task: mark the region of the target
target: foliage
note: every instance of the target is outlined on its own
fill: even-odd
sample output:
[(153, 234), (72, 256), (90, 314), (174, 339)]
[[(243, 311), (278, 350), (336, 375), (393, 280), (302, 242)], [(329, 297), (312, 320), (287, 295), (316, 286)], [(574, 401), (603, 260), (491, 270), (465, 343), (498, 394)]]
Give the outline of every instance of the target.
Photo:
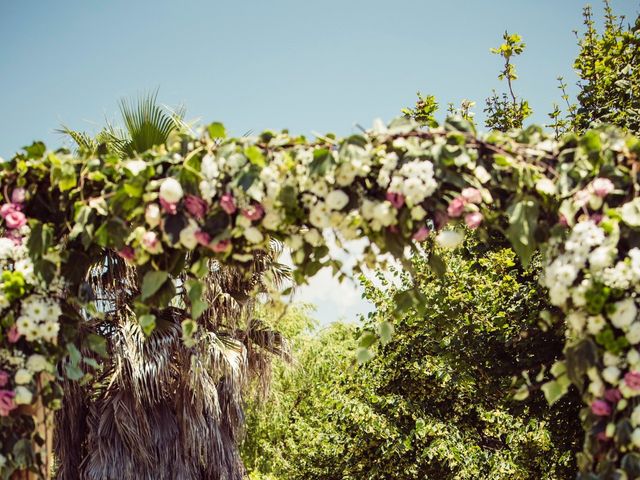
[(617, 125), (636, 134), (640, 133), (640, 73), (637, 68), (640, 63), (640, 15), (635, 19), (635, 23), (625, 27), (623, 18), (618, 18), (613, 12), (608, 0), (604, 0), (605, 24), (603, 33), (598, 32), (593, 19), (591, 7), (587, 6), (584, 10), (584, 23), (586, 30), (578, 43), (580, 51), (574, 63), (574, 68), (579, 76), (579, 92), (577, 97), (578, 105), (569, 110), (573, 130), (582, 132), (595, 122)]
[(521, 371), (552, 364), (562, 353), (564, 328), (559, 323), (548, 329), (536, 315), (545, 305), (544, 293), (538, 288), (537, 268), (521, 269), (511, 249), (497, 247), (499, 239), (490, 250), (470, 239), (459, 254), (444, 254), (449, 269), (443, 278), (433, 273), (425, 256), (414, 255), (415, 279), (426, 306), (423, 312), (415, 309), (398, 318), (393, 294), (410, 287), (413, 281), (407, 275), (378, 276), (377, 283), (367, 282), (366, 296), (377, 306), (364, 328), (373, 328), (384, 320), (394, 321), (395, 335), (366, 366), (352, 370), (349, 353), (358, 334), (353, 326), (334, 324), (315, 338), (301, 337), (293, 355), (300, 360), (295, 366), (279, 366), (271, 397), (264, 405), (254, 405), (248, 417), (248, 434), (242, 454), (254, 479), (468, 479), (555, 479), (575, 477), (575, 452), (579, 450), (582, 430), (577, 416), (582, 402), (575, 393), (549, 408), (539, 390), (522, 402), (512, 400), (513, 380)]

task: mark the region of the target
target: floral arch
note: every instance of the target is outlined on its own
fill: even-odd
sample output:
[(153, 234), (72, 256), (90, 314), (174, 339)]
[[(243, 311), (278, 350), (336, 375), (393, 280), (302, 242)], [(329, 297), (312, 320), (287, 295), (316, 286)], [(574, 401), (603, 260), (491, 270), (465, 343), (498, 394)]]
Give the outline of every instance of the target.
[[(574, 385), (584, 396), (585, 447), (578, 460), (581, 478), (634, 478), (640, 475), (640, 330), (636, 298), (640, 280), (640, 205), (638, 178), (640, 140), (607, 126), (554, 141), (534, 126), (523, 131), (478, 135), (465, 120), (449, 119), (443, 127), (427, 130), (404, 118), (343, 139), (329, 135), (313, 140), (267, 131), (255, 137), (226, 138), (223, 126), (217, 122), (198, 132), (176, 134), (165, 144), (126, 160), (105, 150), (89, 155), (61, 150), (52, 152), (36, 142), (1, 166), (2, 215), (0, 307), (0, 435), (3, 479), (27, 467), (37, 472), (45, 463), (41, 425), (62, 402), (61, 384), (83, 381), (108, 353), (101, 335), (83, 333), (83, 322), (101, 314), (90, 279), (110, 252), (138, 271), (131, 312), (146, 335), (151, 335), (160, 322), (159, 311), (171, 305), (178, 286), (187, 292), (179, 321), (181, 342), (192, 346), (212, 327), (201, 319), (209, 304), (201, 283), (214, 261), (255, 272), (255, 258), (276, 240), (291, 248), (296, 283), (302, 283), (326, 265), (341, 277), (340, 262), (331, 256), (322, 232), (332, 230), (340, 246), (360, 237), (370, 239), (358, 265), (381, 268), (381, 252), (403, 259), (406, 249), (425, 248), (434, 270), (444, 269), (437, 248), (455, 248), (469, 228), (483, 235), (497, 233), (508, 238), (522, 262), (527, 263), (537, 251), (543, 252), (543, 281), (553, 308), (544, 314), (544, 321), (566, 321), (566, 354), (553, 365), (543, 391), (552, 403)], [(401, 293), (405, 308), (415, 307), (420, 299), (410, 291)], [(364, 359), (375, 338), (366, 339), (359, 354)], [(384, 339), (392, 329), (382, 324), (378, 334)]]

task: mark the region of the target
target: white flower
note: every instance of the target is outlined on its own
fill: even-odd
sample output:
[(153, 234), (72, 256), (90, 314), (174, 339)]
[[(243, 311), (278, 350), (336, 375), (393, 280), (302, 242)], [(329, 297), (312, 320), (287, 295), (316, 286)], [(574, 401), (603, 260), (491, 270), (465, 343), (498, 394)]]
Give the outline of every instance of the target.
[(50, 371), (52, 368), (52, 366), (43, 355), (37, 354), (32, 354), (28, 359), (26, 363), (27, 369), (34, 373), (42, 371)]
[(446, 230), (440, 232), (436, 237), (436, 243), (441, 247), (449, 249), (453, 249), (460, 245), (464, 239), (464, 235), (459, 232), (452, 230)]
[(373, 209), (372, 215), (374, 220), (378, 222), (383, 226), (389, 226), (395, 223), (396, 217), (395, 210), (389, 201), (384, 201), (377, 204)]
[(324, 242), (323, 243), (323, 239), (318, 230), (314, 229), (311, 229), (303, 235), (306, 242), (315, 247), (321, 246)]
[(348, 203), (349, 199), (348, 195), (342, 190), (337, 189), (332, 191), (327, 195), (325, 200), (327, 205), (329, 209), (336, 210), (340, 210), (345, 207)]
[(571, 297), (574, 305), (578, 307), (586, 306), (586, 293), (591, 287), (591, 283), (589, 279), (584, 279), (581, 284), (574, 288), (571, 293)]
[(549, 299), (552, 305), (559, 306), (563, 306), (569, 296), (569, 290), (563, 285), (556, 284), (549, 288)]
[(21, 385), (28, 384), (32, 379), (32, 375), (30, 371), (26, 369), (22, 368), (16, 371), (14, 378), (15, 383), (19, 385)]
[(607, 382), (612, 385), (617, 385), (621, 372), (619, 368), (615, 366), (610, 366), (605, 368), (602, 372), (602, 378)]
[(487, 182), (491, 179), (491, 177), (487, 170), (482, 166), (477, 166), (474, 171), (474, 173), (477, 179), (483, 184)]
[(261, 232), (255, 227), (250, 227), (244, 230), (244, 237), (250, 242), (255, 244), (260, 243), (264, 240), (264, 238)]
[(145, 220), (150, 227), (153, 228), (160, 224), (161, 216), (161, 211), (159, 206), (155, 203), (152, 203), (146, 206), (145, 213)]
[(32, 403), (33, 399), (33, 395), (31, 391), (27, 388), (23, 386), (19, 386), (14, 389), (15, 394), (14, 401), (16, 405), (27, 405)]
[(31, 296), (25, 299), (22, 304), (22, 313), (27, 316), (31, 318), (36, 322), (43, 321), (47, 318), (48, 314), (47, 310), (48, 304), (44, 297), (40, 297), (35, 295), (31, 295)]
[(603, 356), (603, 361), (604, 365), (608, 367), (611, 366), (618, 366), (621, 360), (618, 356), (610, 352), (606, 351)]
[(172, 178), (167, 178), (162, 181), (160, 188), (159, 195), (161, 199), (168, 203), (173, 204), (177, 203), (183, 196), (183, 190), (179, 182)]
[(240, 227), (244, 229), (248, 228), (252, 226), (252, 221), (248, 218), (243, 215), (241, 215), (236, 218), (236, 226)]
[(637, 429), (634, 429), (631, 435), (631, 441), (633, 445), (637, 448), (640, 448), (640, 428), (635, 428)]
[(634, 299), (630, 298), (627, 298), (614, 304), (615, 310), (611, 313), (609, 315), (611, 322), (614, 326), (621, 329), (625, 329), (630, 326), (632, 322), (636, 319), (637, 313), (637, 308)]
[(309, 220), (312, 225), (320, 229), (325, 228), (330, 226), (329, 210), (324, 202), (319, 202), (312, 207), (309, 213)]
[(591, 381), (588, 388), (589, 393), (596, 397), (602, 397), (604, 393), (605, 389), (605, 385), (600, 379), (596, 379)]
[(423, 207), (419, 205), (414, 207), (411, 210), (411, 216), (413, 220), (420, 221), (424, 219), (426, 217), (427, 213)]
[(546, 178), (542, 178), (536, 182), (535, 189), (540, 193), (547, 195), (554, 195), (556, 192), (556, 187), (554, 183), (550, 179)]
[(290, 249), (295, 251), (303, 247), (303, 242), (302, 238), (298, 235), (293, 235), (285, 239), (285, 243)]
[(282, 219), (279, 213), (275, 211), (271, 210), (266, 213), (262, 221), (262, 225), (269, 230), (277, 230), (281, 223), (282, 223)]
[(633, 348), (627, 352), (627, 361), (630, 365), (632, 367), (637, 365), (640, 364), (640, 354), (637, 349)]
[(615, 257), (616, 253), (616, 249), (606, 246), (600, 246), (595, 249), (589, 254), (588, 258), (591, 269), (595, 271), (599, 271), (611, 265)]
[(640, 426), (640, 405), (639, 405), (634, 408), (630, 417), (630, 420), (633, 426), (636, 427)]
[(24, 315), (22, 315), (17, 319), (16, 323), (19, 334), (25, 335), (36, 326), (36, 322), (31, 318)]
[(15, 245), (11, 239), (3, 237), (0, 240), (0, 259), (7, 259), (11, 258), (15, 249)]
[(56, 338), (59, 331), (60, 326), (57, 321), (51, 320), (41, 324), (38, 328), (38, 335), (46, 340), (52, 341)]
[(209, 180), (214, 179), (218, 177), (220, 173), (218, 165), (213, 156), (208, 154), (202, 158), (201, 167), (201, 171), (204, 176)]
[(628, 331), (625, 336), (628, 341), (633, 345), (640, 343), (640, 322), (636, 321), (630, 326)]
[(193, 250), (197, 246), (198, 242), (195, 234), (199, 231), (199, 227), (195, 221), (190, 220), (188, 225), (180, 231), (179, 239), (182, 245), (189, 250)]
[(606, 324), (606, 321), (602, 315), (598, 315), (594, 316), (590, 316), (587, 323), (587, 331), (592, 335), (596, 335), (603, 329)]
[(567, 324), (569, 325), (571, 329), (577, 333), (581, 333), (586, 325), (587, 319), (585, 315), (581, 312), (573, 311), (567, 315), (566, 320)]

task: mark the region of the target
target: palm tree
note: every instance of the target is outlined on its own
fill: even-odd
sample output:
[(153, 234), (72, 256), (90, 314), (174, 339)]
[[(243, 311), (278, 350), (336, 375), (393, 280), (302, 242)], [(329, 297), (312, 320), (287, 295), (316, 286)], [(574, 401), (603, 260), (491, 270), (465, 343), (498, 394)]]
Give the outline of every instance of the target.
[[(156, 312), (157, 324), (151, 335), (147, 338), (136, 320), (132, 304), (139, 293), (138, 271), (112, 251), (105, 250), (89, 269), (86, 278), (95, 307), (102, 314), (85, 322), (81, 335), (99, 334), (107, 340), (109, 356), (106, 361), (87, 351), (82, 353), (101, 362), (92, 382), (83, 385), (65, 380), (63, 406), (56, 416), (54, 453), (57, 460), (56, 477), (61, 480), (170, 479), (240, 480), (245, 473), (237, 448), (243, 429), (242, 394), (250, 379), (258, 377), (267, 386), (272, 355), (288, 356), (286, 340), (253, 316), (257, 293), (267, 291), (267, 281), (278, 285), (288, 279), (288, 269), (276, 261), (281, 246), (274, 244), (272, 250), (255, 255), (249, 273), (211, 261), (206, 279), (204, 297), (210, 306), (198, 320), (198, 329), (193, 343), (186, 345), (181, 338), (181, 321), (188, 317), (185, 308), (189, 301), (183, 285), (185, 278), (176, 278), (177, 293), (171, 305)], [(95, 137), (62, 127), (81, 149), (94, 152), (105, 146), (125, 157), (165, 142), (173, 132), (184, 127), (181, 113), (173, 114), (157, 106), (155, 93), (144, 98), (135, 106), (125, 100), (120, 104), (126, 130), (119, 130), (109, 125)]]

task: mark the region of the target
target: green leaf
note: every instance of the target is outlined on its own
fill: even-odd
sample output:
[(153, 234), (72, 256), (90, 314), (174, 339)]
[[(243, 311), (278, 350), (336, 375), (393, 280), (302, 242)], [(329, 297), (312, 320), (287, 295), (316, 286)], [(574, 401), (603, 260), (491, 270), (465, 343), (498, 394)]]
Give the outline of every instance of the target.
[(430, 252), (428, 260), (428, 264), (432, 270), (436, 273), (437, 276), (441, 278), (445, 276), (446, 270), (446, 264), (440, 255), (433, 252)]
[(251, 145), (245, 149), (245, 154), (249, 160), (252, 164), (263, 168), (266, 164), (265, 158), (259, 148), (254, 145)]
[(156, 319), (155, 315), (151, 314), (145, 314), (138, 317), (138, 322), (146, 336), (148, 336), (152, 333), (156, 326)]
[(149, 271), (144, 275), (141, 291), (141, 299), (145, 300), (154, 295), (162, 286), (166, 282), (168, 278), (168, 273), (164, 271)]
[(549, 405), (551, 405), (561, 398), (566, 394), (571, 383), (567, 375), (562, 375), (556, 379), (545, 383), (541, 388)]
[(364, 348), (368, 348), (375, 344), (378, 339), (376, 335), (371, 331), (366, 330), (368, 331), (363, 332), (363, 333), (358, 340), (358, 346)]
[(372, 359), (375, 355), (374, 354), (369, 348), (359, 347), (356, 351), (356, 358), (358, 362), (358, 363), (362, 364), (367, 362)]
[(506, 233), (508, 239), (510, 240), (514, 250), (519, 257), (524, 266), (528, 265), (532, 256), (536, 249), (535, 232), (538, 221), (539, 211), (539, 206), (536, 200), (532, 197), (527, 196), (510, 206), (507, 212), (509, 219), (509, 226)]
[(393, 336), (394, 332), (394, 328), (393, 324), (388, 321), (384, 321), (378, 324), (378, 334), (380, 338), (380, 342), (384, 345), (388, 344)]
[(195, 342), (193, 338), (194, 335), (197, 330), (198, 326), (196, 322), (190, 319), (187, 319), (181, 322), (182, 332), (182, 338), (184, 343), (187, 347), (191, 347), (195, 345)]
[(211, 138), (214, 139), (218, 139), (218, 138), (222, 139), (226, 137), (226, 130), (223, 124), (219, 122), (212, 122), (208, 127), (208, 132)]

